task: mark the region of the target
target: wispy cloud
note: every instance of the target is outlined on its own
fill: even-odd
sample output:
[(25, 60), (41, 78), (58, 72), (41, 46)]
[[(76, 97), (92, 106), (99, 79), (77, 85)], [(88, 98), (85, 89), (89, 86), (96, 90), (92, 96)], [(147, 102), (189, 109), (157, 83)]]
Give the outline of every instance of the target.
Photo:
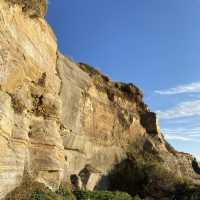
[[(188, 128), (190, 127), (184, 127), (168, 128), (161, 130), (166, 134), (164, 134), (166, 139), (171, 143), (175, 145), (178, 141), (180, 143), (178, 144), (187, 143), (188, 143), (188, 147), (192, 144), (198, 146), (199, 146), (200, 142), (200, 134), (198, 134), (200, 129), (200, 125), (198, 126), (197, 126), (192, 129)], [(194, 149), (183, 150), (183, 149), (181, 150), (179, 145), (179, 150), (181, 151), (185, 151), (189, 152), (200, 161), (200, 155), (198, 151), (196, 152), (195, 153)], [(195, 132), (195, 136), (194, 134)], [(196, 137), (197, 136), (199, 137)]]
[(166, 139), (170, 141), (176, 141), (187, 142), (191, 142), (200, 143), (200, 126), (198, 126), (191, 129), (189, 127), (179, 128), (181, 127), (173, 128), (167, 128), (162, 130), (164, 134)]
[(188, 101), (179, 103), (178, 105), (163, 111), (158, 110), (157, 113), (160, 119), (171, 119), (187, 117), (196, 116), (200, 116), (200, 100), (196, 100), (194, 101)]
[(169, 89), (163, 90), (156, 90), (155, 93), (162, 95), (172, 95), (186, 93), (200, 93), (200, 82), (192, 82), (194, 83), (179, 85), (177, 86)]
[(173, 134), (171, 135), (176, 134), (192, 137), (200, 137), (200, 126), (197, 127), (193, 127), (193, 128), (188, 127), (180, 128), (181, 127), (174, 128), (170, 128), (164, 129), (162, 130), (168, 134)]
[[(181, 95), (179, 101), (182, 99), (187, 99), (187, 101), (183, 101), (171, 107), (164, 109), (158, 110), (157, 113), (162, 122), (163, 128), (162, 130), (164, 134), (166, 139), (173, 143), (176, 146), (175, 144), (179, 144), (179, 147), (182, 146), (184, 150), (186, 142), (189, 145), (193, 144), (196, 147), (192, 148), (188, 147), (188, 151), (194, 155), (200, 160), (200, 155), (194, 149), (198, 146), (200, 145), (200, 123), (199, 125), (200, 117), (200, 80), (199, 82), (195, 82), (188, 84), (179, 85), (175, 87), (164, 90), (156, 90), (155, 93), (162, 95), (170, 95), (168, 96), (183, 94), (185, 95)], [(173, 100), (169, 96), (168, 99)], [(176, 97), (175, 100), (179, 100)]]
[(165, 138), (168, 140), (174, 140), (187, 141), (194, 141), (194, 139), (189, 138), (189, 137), (177, 135), (175, 134), (165, 134)]

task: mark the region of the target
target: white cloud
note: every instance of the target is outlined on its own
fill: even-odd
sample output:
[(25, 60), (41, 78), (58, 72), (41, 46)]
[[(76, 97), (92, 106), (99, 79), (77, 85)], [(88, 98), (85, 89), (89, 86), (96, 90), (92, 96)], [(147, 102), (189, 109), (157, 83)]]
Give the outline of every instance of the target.
[(178, 134), (186, 136), (195, 137), (200, 137), (200, 127), (192, 127), (194, 128), (186, 127), (182, 128), (176, 127), (175, 128), (171, 128), (163, 129), (164, 132), (168, 134)]
[(178, 127), (174, 128), (168, 128), (161, 130), (165, 133), (165, 137), (170, 140), (174, 140), (191, 141), (199, 141), (200, 143), (200, 127), (192, 127), (194, 128), (186, 127), (182, 128)]
[[(183, 142), (188, 142), (188, 147), (191, 142), (194, 144), (195, 142), (197, 145), (200, 144), (200, 137), (200, 132), (197, 131), (200, 130), (200, 126), (198, 127), (194, 127), (193, 129), (183, 128), (163, 129), (165, 130), (162, 130), (166, 133), (165, 136), (165, 137), (167, 140), (172, 142), (173, 140), (176, 143), (178, 141), (182, 143)], [(189, 152), (200, 161), (200, 154), (196, 152), (192, 151), (194, 152)], [(192, 134), (191, 134), (191, 132), (198, 132), (196, 134)]]
[[(187, 94), (187, 96), (191, 99), (191, 98), (194, 100), (189, 100), (187, 101), (181, 102), (174, 106), (164, 110), (158, 110), (157, 113), (162, 122), (165, 126), (165, 129), (163, 129), (163, 132), (167, 140), (172, 141), (175, 145), (178, 141), (180, 143), (178, 144), (186, 143), (191, 144), (195, 144), (196, 146), (200, 144), (200, 126), (199, 122), (200, 118), (200, 82), (196, 82), (188, 84), (182, 85), (181, 85), (165, 90), (156, 90), (155, 93), (162, 95), (168, 95)], [(200, 154), (197, 152), (192, 151), (194, 152), (190, 152), (200, 160)]]
[(160, 119), (171, 119), (187, 117), (198, 116), (200, 116), (200, 100), (197, 100), (193, 101), (188, 101), (179, 103), (178, 105), (164, 111), (162, 111), (158, 110), (157, 113)]
[(194, 140), (188, 137), (178, 135), (174, 134), (165, 134), (165, 138), (168, 140), (175, 140), (188, 141), (194, 141)]
[[(190, 144), (199, 145), (200, 143), (200, 138), (195, 136), (197, 136), (197, 134), (195, 135), (191, 134), (190, 131), (190, 129), (186, 128), (178, 127), (176, 128), (171, 128), (163, 129), (165, 137), (165, 139), (169, 141), (170, 143), (173, 142), (173, 144), (176, 144), (178, 141), (181, 145), (184, 141), (184, 143), (188, 143), (188, 148)], [(200, 159), (200, 157), (198, 151), (196, 152), (192, 151), (194, 152), (189, 151), (189, 148), (188, 151), (189, 152), (194, 155)], [(196, 127), (194, 127), (191, 131), (194, 132), (198, 132), (196, 131), (200, 130), (200, 126)], [(200, 134), (198, 135), (199, 137), (200, 135)]]
[(165, 90), (156, 90), (155, 93), (162, 95), (172, 95), (186, 93), (200, 93), (200, 82), (192, 82), (194, 83), (187, 84), (176, 86), (176, 87)]

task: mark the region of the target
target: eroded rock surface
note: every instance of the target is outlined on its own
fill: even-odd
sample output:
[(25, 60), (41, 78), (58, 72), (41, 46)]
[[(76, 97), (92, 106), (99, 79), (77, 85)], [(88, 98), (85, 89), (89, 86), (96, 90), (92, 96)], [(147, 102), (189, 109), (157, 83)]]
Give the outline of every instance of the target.
[(34, 180), (44, 183), (52, 189), (57, 189), (63, 177), (64, 163), (64, 150), (60, 133), (60, 120), (62, 103), (59, 96), (60, 82), (56, 69), (57, 53), (57, 46), (55, 37), (45, 20), (41, 18), (33, 19), (26, 15), (20, 4), (9, 4), (4, 1), (0, 1), (0, 84), (1, 88), (0, 97), (0, 144), (1, 142), (0, 150), (0, 178), (1, 182), (0, 189), (0, 199), (22, 182), (25, 171)]
[(142, 157), (147, 160), (156, 159), (160, 160), (161, 164), (175, 175), (192, 180), (196, 183), (200, 183), (200, 176), (196, 173), (192, 167), (192, 156), (188, 154), (178, 152), (166, 142), (160, 131), (159, 124), (156, 114), (150, 111), (147, 106), (143, 102), (143, 94), (135, 85), (114, 82), (96, 70), (85, 64), (78, 64), (66, 57), (59, 54), (57, 68), (62, 81), (62, 85), (60, 93), (63, 104), (62, 121), (63, 128), (61, 132), (63, 140), (63, 144), (65, 149), (65, 180), (69, 179), (70, 174), (75, 174), (80, 175), (80, 173), (88, 165), (95, 169), (95, 172), (90, 172), (91, 179), (88, 178), (89, 190), (98, 187), (98, 182), (104, 178), (106, 184), (102, 184), (106, 187), (107, 181), (105, 177), (108, 172), (117, 164), (126, 159), (129, 154), (136, 157)]
[(33, 180), (44, 184), (53, 190), (57, 189), (61, 182), (70, 181), (72, 175), (77, 176), (81, 183), (82, 187), (92, 190), (99, 186), (106, 188), (108, 185), (107, 174), (114, 166), (127, 158), (130, 154), (136, 157), (141, 156), (145, 159), (159, 159), (163, 166), (182, 177), (189, 178), (196, 183), (200, 183), (200, 175), (196, 173), (192, 167), (192, 156), (175, 151), (165, 140), (160, 131), (156, 115), (150, 111), (143, 101), (143, 94), (137, 87), (132, 84), (113, 82), (98, 71), (83, 63), (77, 63), (59, 53), (54, 33), (43, 18), (47, 6), (45, 0), (1, 0), (0, 5), (0, 145), (0, 199), (19, 185), (26, 176)]

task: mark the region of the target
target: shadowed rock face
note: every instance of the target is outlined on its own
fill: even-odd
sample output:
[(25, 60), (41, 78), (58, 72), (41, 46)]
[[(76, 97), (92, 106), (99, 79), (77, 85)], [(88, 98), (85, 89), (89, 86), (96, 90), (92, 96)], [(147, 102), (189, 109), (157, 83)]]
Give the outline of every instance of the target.
[[(156, 115), (150, 111), (143, 101), (143, 94), (137, 87), (131, 84), (112, 82), (108, 77), (86, 64), (79, 64), (60, 54), (57, 48), (56, 37), (44, 19), (40, 17), (45, 14), (46, 1), (29, 1), (5, 0), (0, 2), (0, 183), (0, 199), (19, 185), (22, 181), (26, 174), (32, 181), (43, 183), (53, 190), (57, 189), (62, 181), (70, 181), (71, 174), (77, 176), (78, 180), (82, 180), (82, 185), (88, 189), (93, 190), (104, 177), (103, 188), (107, 187), (108, 182), (106, 178), (109, 171), (129, 155), (146, 159), (159, 159), (165, 168), (182, 177), (186, 177), (199, 183), (200, 177), (192, 168), (192, 158), (189, 154), (178, 153), (167, 144), (160, 132)], [(32, 14), (39, 9), (39, 14)], [(33, 20), (32, 16), (39, 16)]]
[(192, 166), (195, 172), (200, 175), (200, 168), (198, 163), (196, 159), (193, 159), (192, 162)]

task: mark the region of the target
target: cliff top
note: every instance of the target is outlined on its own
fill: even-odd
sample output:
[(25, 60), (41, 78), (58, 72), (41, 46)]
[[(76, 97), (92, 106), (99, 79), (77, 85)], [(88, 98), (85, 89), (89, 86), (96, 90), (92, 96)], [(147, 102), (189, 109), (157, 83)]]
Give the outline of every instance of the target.
[(135, 102), (139, 105), (141, 112), (145, 112), (148, 111), (148, 107), (143, 101), (143, 92), (135, 85), (131, 83), (116, 82), (111, 80), (109, 77), (101, 73), (100, 71), (89, 65), (84, 63), (79, 63), (79, 67), (84, 71), (93, 79), (96, 86), (99, 90), (106, 92), (110, 101), (114, 101), (114, 97), (117, 96), (127, 100), (131, 102)]
[(47, 11), (48, 4), (48, 0), (4, 0), (7, 2), (11, 5), (17, 4), (21, 6), (22, 7), (22, 11), (28, 14), (29, 16), (34, 17), (44, 17)]

